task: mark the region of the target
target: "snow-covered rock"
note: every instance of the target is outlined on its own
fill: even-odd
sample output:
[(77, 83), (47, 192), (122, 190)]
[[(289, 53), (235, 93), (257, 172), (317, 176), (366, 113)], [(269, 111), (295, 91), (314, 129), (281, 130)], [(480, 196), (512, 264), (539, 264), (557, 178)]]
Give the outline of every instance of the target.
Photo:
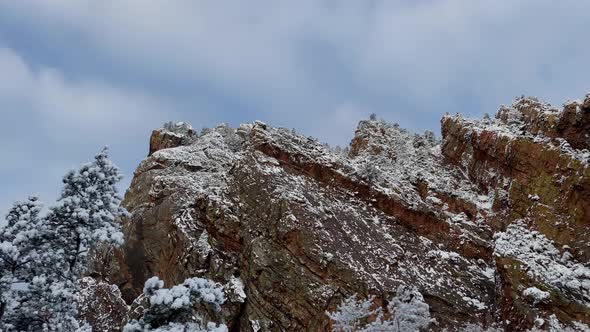
[(133, 216), (124, 220), (125, 246), (116, 256), (118, 265), (110, 279), (120, 283), (127, 302), (140, 294), (145, 280), (157, 274), (170, 285), (188, 278), (203, 277), (223, 284), (228, 299), (221, 312), (227, 325), (239, 330), (324, 331), (331, 326), (326, 310), (333, 311), (342, 300), (358, 293), (359, 298), (370, 298), (383, 307), (401, 285), (413, 285), (423, 296), (436, 323), (430, 328), (454, 330), (468, 325), (473, 331), (499, 329), (530, 330), (543, 319), (545, 326), (555, 317), (558, 325), (574, 328), (590, 323), (588, 262), (590, 258), (590, 168), (579, 128), (585, 128), (589, 102), (568, 104), (563, 111), (526, 97), (499, 111), (496, 119), (469, 120), (459, 116), (445, 116), (442, 121), (442, 142), (431, 133), (417, 135), (382, 121), (369, 120), (360, 122), (349, 150), (334, 149), (314, 139), (257, 121), (234, 128), (223, 125), (197, 133), (187, 125), (171, 126), (153, 132), (150, 156), (139, 165), (123, 203)]

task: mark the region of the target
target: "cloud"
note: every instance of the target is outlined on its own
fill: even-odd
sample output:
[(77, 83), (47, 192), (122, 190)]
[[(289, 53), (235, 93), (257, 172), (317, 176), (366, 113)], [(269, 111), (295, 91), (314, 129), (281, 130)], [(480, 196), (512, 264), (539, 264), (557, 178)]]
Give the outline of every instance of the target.
[[(25, 99), (31, 84), (31, 74), (25, 63), (23, 61), (16, 53), (9, 49), (4, 48), (0, 48), (0, 69), (2, 73), (0, 76), (0, 97), (4, 100), (12, 100), (12, 101)], [(9, 111), (9, 109), (3, 108), (0, 111)]]
[[(579, 93), (590, 87), (581, 77), (571, 77), (573, 72), (585, 70), (580, 55), (590, 51), (590, 47), (581, 43), (590, 24), (582, 18), (590, 7), (588, 3), (565, 1), (558, 3), (547, 1), (515, 1), (511, 2), (493, 1), (426, 1), (414, 6), (396, 7), (391, 3), (375, 14), (372, 29), (362, 56), (361, 67), (368, 80), (391, 82), (395, 80), (404, 81), (405, 91), (415, 96), (424, 96), (429, 104), (435, 101), (450, 91), (463, 91), (474, 94), (479, 98), (497, 99), (530, 92), (557, 101), (569, 93)], [(427, 100), (434, 96), (436, 100)]]
[[(508, 2), (443, 0), (439, 1), (319, 1), (305, 0), (287, 3), (267, 0), (235, 3), (178, 0), (164, 1), (72, 1), (60, 0), (46, 1), (23, 0), (2, 2), (0, 11), (45, 32), (47, 37), (76, 36), (98, 56), (108, 58), (111, 63), (165, 82), (178, 81), (185, 86), (200, 82), (223, 98), (250, 105), (260, 115), (273, 119), (292, 119), (294, 110), (307, 116), (329, 112), (348, 100), (355, 99), (391, 120), (423, 130), (437, 125), (438, 117), (445, 111), (460, 111), (475, 114), (494, 111), (500, 102), (506, 103), (521, 93), (534, 94), (554, 102), (561, 102), (564, 97), (576, 97), (590, 89), (583, 75), (571, 75), (572, 72), (588, 72), (583, 55), (590, 53), (590, 46), (582, 42), (590, 25), (584, 17), (590, 8), (590, 4), (578, 1), (525, 0)], [(435, 119), (422, 126), (420, 120), (427, 115)]]
[[(23, 198), (33, 192), (41, 192), (46, 200), (50, 202), (57, 196), (60, 177), (68, 170), (91, 158), (105, 144), (116, 145), (112, 154), (124, 167), (126, 174), (144, 156), (145, 150), (138, 146), (147, 141), (150, 130), (164, 122), (170, 116), (174, 116), (171, 105), (160, 99), (135, 90), (91, 79), (76, 81), (67, 79), (59, 69), (30, 64), (19, 54), (10, 48), (0, 48), (0, 114), (2, 120), (0, 124), (0, 176), (2, 180), (0, 214), (6, 211), (8, 202)], [(129, 145), (136, 147), (130, 150)]]
[(13, 50), (6, 48), (0, 48), (0, 70), (3, 74), (0, 80), (0, 100), (3, 112), (28, 112), (41, 126), (49, 136), (58, 139), (70, 139), (74, 136), (83, 135), (84, 139), (95, 139), (109, 135), (121, 137), (127, 135), (136, 128), (142, 128), (136, 124), (155, 117), (164, 119), (163, 111), (169, 111), (160, 100), (148, 96), (144, 94), (120, 87), (113, 87), (104, 82), (90, 81), (67, 81), (59, 70), (45, 67), (41, 67), (35, 71)]
[[(248, 6), (239, 5), (234, 7), (209, 1), (175, 1), (171, 2), (115, 1), (94, 2), (90, 1), (67, 1), (29, 2), (11, 2), (4, 9), (29, 20), (34, 25), (47, 26), (56, 30), (73, 31), (92, 42), (103, 53), (127, 64), (152, 71), (158, 75), (207, 75), (212, 83), (223, 81), (224, 85), (231, 84), (238, 77), (241, 83), (249, 81), (249, 85), (240, 84), (233, 87), (234, 91), (241, 90), (245, 96), (257, 88), (262, 90), (261, 83), (267, 88), (269, 83), (282, 81), (292, 87), (297, 85), (298, 75), (294, 58), (295, 50), (287, 32), (294, 23), (281, 19), (290, 17), (288, 12), (281, 10), (281, 17), (257, 13)], [(277, 14), (278, 7), (273, 5), (273, 14)], [(37, 12), (25, 10), (37, 6)], [(286, 84), (278, 84), (279, 89)]]

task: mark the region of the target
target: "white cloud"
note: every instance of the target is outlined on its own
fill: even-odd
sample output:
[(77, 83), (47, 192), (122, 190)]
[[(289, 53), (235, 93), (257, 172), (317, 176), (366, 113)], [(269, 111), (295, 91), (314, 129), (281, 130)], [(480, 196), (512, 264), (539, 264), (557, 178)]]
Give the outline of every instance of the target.
[[(258, 13), (253, 7), (241, 5), (231, 6), (209, 1), (131, 1), (43, 1), (20, 1), (6, 5), (4, 9), (32, 20), (34, 24), (75, 31), (92, 41), (104, 52), (119, 60), (128, 62), (130, 66), (141, 66), (162, 75), (208, 75), (212, 81), (230, 84), (237, 78), (240, 84), (232, 88), (243, 90), (245, 95), (252, 90), (262, 91), (261, 85), (268, 87), (269, 82), (282, 82), (277, 87), (282, 87), (286, 84), (295, 88), (299, 76), (290, 31), (300, 26), (298, 22), (291, 23), (291, 14), (274, 4), (272, 11)], [(37, 7), (36, 11), (26, 10)]]
[[(310, 114), (319, 108), (330, 109), (350, 96), (334, 87), (318, 86), (318, 81), (324, 78), (307, 61), (317, 56), (333, 57), (335, 62), (341, 61), (347, 72), (345, 79), (332, 84), (357, 86), (359, 98), (399, 96), (437, 117), (442, 113), (431, 106), (453, 107), (465, 93), (483, 101), (484, 105), (496, 105), (522, 93), (533, 93), (553, 101), (561, 101), (565, 96), (576, 97), (589, 88), (584, 75), (571, 76), (570, 71), (588, 71), (583, 57), (590, 49), (583, 41), (590, 25), (584, 17), (590, 8), (587, 2), (567, 0), (558, 2), (543, 0), (505, 1), (467, 1), (452, 0), (430, 1), (372, 1), (368, 2), (303, 0), (289, 3), (266, 0), (251, 2), (190, 1), (186, 0), (152, 1), (129, 0), (123, 1), (20, 0), (1, 2), (0, 9), (40, 29), (46, 29), (58, 35), (64, 31), (73, 32), (102, 54), (139, 71), (150, 72), (159, 77), (199, 78), (229, 94), (256, 101), (263, 111), (279, 113), (292, 111), (292, 106), (307, 100)], [(320, 54), (322, 50), (306, 50), (310, 43), (329, 47), (331, 54)], [(383, 112), (404, 112), (388, 109)]]
[[(390, 2), (375, 13), (360, 64), (361, 71), (367, 80), (374, 82), (402, 81), (406, 92), (414, 95), (416, 99), (425, 98), (428, 104), (450, 92), (462, 89), (476, 94), (478, 98), (510, 98), (521, 93), (535, 92), (546, 98), (559, 100), (568, 89), (573, 93), (579, 93), (590, 86), (584, 86), (582, 77), (570, 77), (573, 71), (584, 70), (581, 58), (575, 56), (576, 52), (588, 53), (590, 47), (578, 43), (586, 37), (586, 30), (590, 25), (570, 22), (583, 22), (586, 10), (590, 9), (589, 3), (566, 1), (557, 3), (550, 1), (462, 1), (446, 0), (421, 2), (417, 5), (401, 7)], [(549, 79), (543, 77), (545, 69), (552, 70), (560, 79)], [(567, 52), (572, 47), (579, 48), (573, 53)]]
[[(13, 102), (27, 99), (27, 94), (30, 94), (31, 80), (31, 74), (29, 69), (20, 56), (10, 49), (0, 48), (0, 71), (3, 73), (0, 76), (0, 100)], [(1, 107), (0, 111), (11, 111), (11, 108)]]
[(102, 145), (113, 144), (113, 156), (116, 161), (124, 163), (126, 176), (131, 175), (131, 170), (146, 153), (149, 132), (170, 118), (174, 119), (176, 113), (170, 103), (158, 96), (153, 96), (138, 90), (90, 78), (78, 80), (68, 79), (60, 70), (35, 63), (29, 63), (19, 54), (10, 48), (0, 47), (0, 115), (0, 160), (0, 177), (2, 184), (0, 191), (0, 223), (11, 201), (21, 199), (33, 192), (41, 192), (43, 199), (51, 203), (59, 192), (59, 179), (70, 168), (75, 167), (83, 161), (89, 161)]
[(49, 136), (57, 139), (79, 137), (83, 140), (99, 139), (111, 135), (125, 137), (139, 128), (145, 130), (142, 124), (148, 119), (160, 118), (163, 122), (165, 117), (162, 113), (170, 110), (159, 99), (121, 87), (114, 87), (100, 81), (82, 81), (78, 82), (67, 80), (58, 69), (42, 67), (35, 71), (13, 50), (6, 48), (0, 48), (0, 70), (3, 74), (0, 78), (0, 108), (4, 112), (27, 112), (34, 118), (29, 120), (39, 122)]

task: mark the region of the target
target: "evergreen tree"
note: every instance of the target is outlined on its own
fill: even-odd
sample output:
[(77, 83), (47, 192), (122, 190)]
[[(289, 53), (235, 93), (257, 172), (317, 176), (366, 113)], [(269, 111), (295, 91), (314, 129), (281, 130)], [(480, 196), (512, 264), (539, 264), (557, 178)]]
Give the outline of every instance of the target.
[(388, 309), (392, 315), (391, 321), (396, 329), (395, 331), (418, 331), (425, 328), (435, 320), (430, 317), (429, 306), (424, 300), (423, 296), (416, 287), (401, 285), (397, 290), (396, 294), (390, 303)]
[[(334, 331), (345, 332), (359, 331), (364, 332), (417, 332), (424, 329), (435, 320), (430, 318), (429, 305), (425, 302), (423, 297), (416, 287), (410, 286), (400, 285), (397, 290), (395, 295), (388, 305), (389, 318), (385, 319), (382, 309), (380, 308), (371, 309), (373, 306), (373, 297), (366, 300), (357, 300), (356, 296), (349, 297), (339, 306), (335, 312), (327, 313), (332, 321)], [(368, 322), (369, 318), (374, 318), (373, 322)]]
[(121, 178), (119, 171), (110, 161), (107, 156), (107, 150), (103, 149), (95, 158), (95, 162), (84, 165), (77, 171), (71, 171), (64, 178), (64, 188), (57, 205), (51, 208), (47, 216), (40, 218), (41, 207), (36, 197), (31, 197), (28, 201), (15, 203), (7, 216), (7, 225), (0, 229), (0, 331), (84, 331), (90, 328), (86, 325), (77, 322), (75, 303), (76, 281), (86, 271), (88, 252), (104, 242), (117, 245), (122, 243), (122, 234), (116, 218), (126, 212), (118, 206), (120, 202), (115, 185)]
[(6, 217), (7, 224), (0, 229), (0, 291), (2, 295), (0, 299), (0, 322), (14, 315), (14, 309), (19, 303), (13, 300), (18, 298), (17, 295), (26, 285), (26, 281), (29, 280), (31, 275), (35, 275), (37, 266), (36, 262), (41, 259), (38, 249), (40, 234), (38, 230), (40, 223), (39, 214), (42, 208), (37, 196), (32, 196), (26, 201), (20, 202), (15, 202)]
[(120, 205), (121, 198), (117, 194), (116, 184), (122, 177), (118, 169), (108, 158), (108, 151), (105, 147), (95, 158), (94, 162), (83, 165), (79, 170), (68, 172), (63, 179), (64, 187), (57, 205), (53, 207), (46, 218), (53, 235), (54, 247), (62, 249), (65, 257), (63, 269), (74, 276), (80, 276), (84, 271), (87, 265), (86, 259), (91, 249), (97, 242), (118, 245), (123, 244), (123, 236), (120, 230), (120, 226), (116, 218), (127, 213)]
[(150, 331), (167, 332), (227, 332), (227, 328), (224, 324), (218, 325), (211, 322), (204, 322), (204, 318), (198, 315), (195, 310), (195, 306), (202, 304), (206, 305), (216, 311), (220, 310), (220, 306), (225, 301), (223, 290), (210, 280), (199, 278), (186, 279), (183, 283), (169, 289), (163, 288), (164, 282), (157, 277), (152, 277), (145, 282), (144, 289), (144, 295), (148, 303), (148, 307), (139, 320), (132, 320), (124, 327), (123, 332), (146, 332)]
[(73, 298), (73, 285), (72, 280), (65, 278), (59, 269), (62, 251), (52, 246), (51, 233), (45, 220), (39, 217), (41, 205), (37, 197), (30, 197), (27, 201), (15, 203), (6, 217), (8, 224), (0, 230), (0, 246), (1, 296), (0, 329), (7, 331), (79, 331), (83, 330), (75, 317), (75, 308)]
[(364, 301), (358, 300), (356, 294), (342, 301), (342, 303), (334, 313), (327, 313), (330, 318), (333, 322), (333, 330), (341, 332), (353, 332), (361, 329), (368, 318), (378, 316), (381, 312), (381, 308), (372, 309), (374, 296)]
[(39, 214), (42, 208), (41, 204), (36, 196), (31, 196), (27, 201), (21, 202), (15, 202), (6, 217), (7, 224), (0, 229), (0, 270), (4, 272), (0, 278), (0, 287), (7, 287), (11, 283), (18, 282), (33, 271), (34, 267), (34, 261), (40, 258), (36, 249), (39, 241), (40, 234), (39, 230), (40, 224)]

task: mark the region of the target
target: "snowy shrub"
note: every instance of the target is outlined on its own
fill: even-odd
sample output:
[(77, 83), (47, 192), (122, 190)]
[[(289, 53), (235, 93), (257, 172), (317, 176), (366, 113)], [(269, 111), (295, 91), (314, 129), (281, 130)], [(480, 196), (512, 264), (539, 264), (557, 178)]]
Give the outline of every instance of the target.
[(344, 300), (342, 304), (338, 307), (336, 312), (328, 313), (327, 314), (333, 322), (333, 327), (334, 331), (350, 332), (359, 330), (363, 325), (363, 321), (372, 316), (380, 315), (382, 308), (372, 309), (369, 308), (373, 305), (373, 297), (363, 301), (357, 299), (356, 295), (354, 295)]
[(231, 150), (235, 152), (239, 151), (242, 145), (244, 140), (236, 133), (236, 130), (230, 127), (226, 124), (222, 124), (215, 127), (215, 132), (219, 134), (223, 137), (223, 140)]
[(427, 143), (428, 143), (429, 147), (433, 147), (434, 146), (438, 143), (435, 135), (433, 131), (428, 130), (426, 131), (425, 131), (423, 136)]
[(382, 153), (378, 155), (374, 156), (369, 160), (365, 160), (365, 162), (359, 165), (357, 171), (357, 175), (368, 184), (373, 185), (378, 185), (383, 184), (384, 179), (384, 171), (391, 163), (391, 159)]
[(226, 332), (227, 328), (224, 324), (218, 325), (211, 322), (203, 322), (204, 318), (195, 311), (195, 305), (203, 304), (216, 311), (220, 311), (220, 305), (226, 301), (222, 289), (210, 280), (199, 278), (186, 279), (182, 284), (174, 286), (170, 289), (164, 288), (164, 282), (157, 277), (152, 277), (145, 282), (144, 289), (144, 294), (147, 301), (148, 307), (139, 320), (133, 320), (126, 324), (123, 330), (125, 332), (164, 331), (203, 331)]
[[(335, 312), (327, 314), (333, 322), (333, 331), (344, 332), (360, 331), (365, 332), (381, 331), (402, 332), (417, 332), (426, 327), (435, 320), (430, 318), (429, 307), (424, 301), (422, 294), (414, 286), (409, 286), (401, 285), (397, 290), (396, 294), (387, 307), (390, 318), (385, 319), (381, 308), (371, 309), (373, 302), (373, 297), (366, 300), (357, 300), (356, 295), (348, 298), (339, 306)], [(370, 318), (374, 320), (369, 322)]]
[(63, 178), (64, 188), (58, 202), (45, 217), (40, 217), (41, 206), (37, 197), (32, 197), (24, 202), (16, 202), (6, 217), (7, 223), (0, 231), (0, 331), (87, 331), (89, 327), (77, 321), (75, 303), (76, 281), (86, 270), (88, 253), (102, 243), (121, 244), (123, 239), (116, 218), (126, 212), (118, 206), (120, 202), (115, 185), (121, 178), (119, 171), (108, 159), (106, 148), (95, 157), (95, 162), (84, 165), (77, 171), (71, 171)]
[(434, 320), (430, 318), (429, 309), (429, 305), (425, 303), (422, 294), (414, 287), (401, 285), (398, 289), (395, 296), (388, 307), (393, 316), (392, 320), (397, 329), (396, 331), (417, 331), (427, 326)]
[(525, 289), (522, 294), (526, 297), (532, 300), (534, 306), (535, 305), (548, 301), (550, 297), (550, 293), (548, 292), (543, 291), (535, 287), (531, 287), (526, 289)]
[(193, 129), (191, 125), (187, 123), (183, 122), (168, 122), (164, 124), (163, 128), (168, 131), (171, 132), (184, 135), (190, 135), (193, 131)]

